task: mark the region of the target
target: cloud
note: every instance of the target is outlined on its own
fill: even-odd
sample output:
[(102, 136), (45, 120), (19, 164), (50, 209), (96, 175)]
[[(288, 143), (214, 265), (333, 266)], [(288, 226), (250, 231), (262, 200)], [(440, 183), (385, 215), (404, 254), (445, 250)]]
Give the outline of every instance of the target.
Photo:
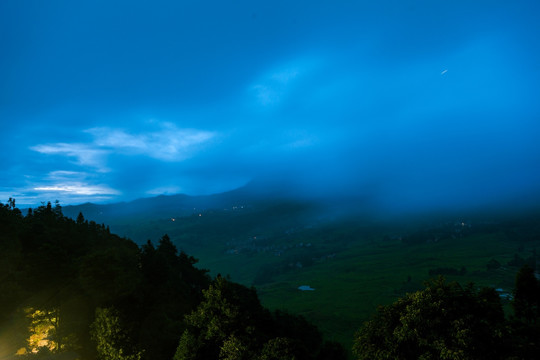
[(292, 79), (296, 78), (299, 73), (299, 70), (295, 68), (290, 68), (292, 69), (287, 69), (283, 71), (272, 74), (271, 78), (282, 84), (286, 84), (290, 82)]
[(0, 201), (12, 197), (16, 199), (19, 206), (35, 206), (46, 201), (59, 200), (62, 204), (71, 203), (93, 201), (107, 201), (122, 194), (121, 192), (106, 185), (100, 184), (92, 184), (82, 181), (60, 181), (56, 182), (46, 182), (43, 184), (37, 184), (16, 188), (6, 188), (0, 191)]
[(64, 193), (74, 195), (118, 195), (122, 193), (106, 185), (100, 184), (93, 184), (98, 176), (90, 173), (73, 171), (57, 170), (48, 173), (44, 180), (45, 183), (31, 185), (31, 190), (40, 192), (57, 193)]
[(85, 131), (95, 136), (94, 144), (98, 146), (116, 149), (143, 150), (147, 149), (147, 144), (144, 140), (143, 136), (139, 135), (139, 136), (129, 134), (122, 130), (104, 127), (102, 128), (92, 128)]
[(111, 171), (106, 166), (106, 161), (108, 156), (114, 153), (128, 156), (141, 155), (164, 161), (176, 162), (184, 160), (192, 156), (199, 147), (207, 143), (218, 135), (214, 132), (192, 129), (178, 129), (173, 123), (161, 123), (161, 129), (143, 133), (131, 133), (127, 130), (108, 127), (96, 127), (83, 131), (94, 136), (93, 143), (67, 143), (63, 142), (51, 144), (41, 144), (30, 147), (31, 150), (48, 155), (61, 155), (76, 159), (75, 164), (82, 166), (87, 166), (95, 168), (100, 172), (107, 172)]
[(90, 174), (86, 172), (71, 171), (61, 170), (55, 170), (57, 171), (53, 171), (49, 172), (46, 178), (51, 181), (74, 181), (76, 180), (81, 181), (90, 177)]
[[(144, 171), (140, 172), (141, 166), (148, 168), (157, 165), (156, 160), (167, 163), (181, 162), (193, 156), (204, 146), (218, 136), (216, 132), (194, 129), (181, 129), (171, 122), (148, 122), (153, 128), (139, 127), (136, 132), (131, 129), (115, 127), (96, 127), (80, 131), (91, 135), (90, 141), (86, 142), (40, 144), (30, 147), (31, 150), (50, 157), (43, 165), (47, 171), (53, 166), (60, 169), (28, 177), (26, 186), (17, 188), (18, 194), (24, 194), (24, 201), (30, 204), (37, 204), (42, 199), (56, 199), (69, 202), (106, 201), (116, 196), (129, 194), (129, 187), (122, 178), (136, 169), (138, 170), (137, 182), (131, 180), (127, 183), (140, 183), (144, 179), (150, 182), (154, 174)], [(156, 194), (164, 192), (173, 193), (180, 190), (176, 188), (158, 188), (155, 183), (147, 194)], [(122, 182), (122, 193), (115, 188)], [(38, 181), (33, 180), (37, 177)]]
[(174, 124), (168, 123), (162, 123), (162, 129), (156, 131), (137, 134), (130, 133), (125, 130), (106, 127), (99, 127), (85, 130), (95, 137), (94, 144), (98, 147), (118, 152), (123, 154), (138, 155), (145, 155), (159, 160), (168, 161), (181, 161), (191, 157), (196, 149), (200, 146), (208, 142), (216, 136), (215, 132), (192, 129), (178, 129)]
[(266, 106), (274, 105), (282, 101), (288, 94), (293, 86), (298, 82), (301, 77), (314, 69), (319, 62), (314, 59), (304, 59), (300, 58), (296, 60), (285, 64), (281, 66), (275, 67), (264, 73), (249, 87), (250, 92), (253, 93), (259, 105)]
[(30, 149), (43, 154), (52, 155), (62, 155), (75, 158), (77, 159), (76, 164), (84, 166), (90, 166), (96, 168), (100, 171), (104, 172), (109, 170), (104, 166), (105, 156), (109, 153), (106, 150), (97, 148), (89, 144), (85, 144), (75, 143), (71, 144), (67, 143), (57, 143), (55, 144), (51, 144), (37, 145), (30, 148)]
[(72, 183), (70, 184), (59, 184), (48, 186), (40, 186), (32, 188), (36, 191), (49, 192), (61, 192), (68, 193), (74, 195), (120, 195), (120, 192), (107, 186), (103, 185), (91, 185), (80, 183)]
[(285, 145), (286, 150), (287, 149), (293, 149), (311, 147), (316, 141), (316, 139), (312, 138), (302, 138), (295, 141), (289, 143)]
[(165, 187), (160, 187), (156, 188), (146, 191), (146, 194), (151, 195), (161, 195), (163, 194), (168, 195), (181, 193), (182, 189), (180, 187), (176, 186), (163, 186)]
[(277, 91), (268, 86), (260, 84), (252, 86), (252, 90), (255, 94), (257, 100), (260, 105), (266, 106), (274, 104), (278, 102), (281, 94)]
[(319, 138), (317, 135), (304, 130), (292, 129), (287, 131), (283, 134), (285, 142), (281, 148), (285, 150), (291, 150), (305, 148), (309, 148), (320, 143)]
[(5, 188), (5, 189), (0, 190), (0, 203), (7, 203), (8, 198), (12, 198), (16, 199), (17, 206), (21, 207), (28, 204), (37, 204), (36, 198), (32, 196), (28, 196), (26, 192), (19, 189), (9, 189)]
[[(90, 134), (90, 141), (86, 143), (78, 142), (73, 143), (61, 142), (31, 146), (30, 150), (52, 157), (63, 156), (69, 160), (52, 158), (43, 164), (47, 167), (54, 166), (61, 169), (29, 177), (25, 188), (20, 188), (20, 193), (27, 194), (29, 203), (38, 203), (40, 198), (57, 199), (72, 202), (108, 200), (119, 195), (129, 196), (131, 183), (136, 188), (141, 188), (152, 189), (147, 194), (156, 194), (164, 192), (173, 193), (179, 191), (179, 188), (157, 188), (169, 183), (146, 185), (154, 181), (158, 169), (165, 165), (158, 162), (170, 163), (171, 167), (177, 163), (192, 157), (219, 135), (215, 132), (196, 129), (180, 129), (173, 123), (152, 121), (142, 126), (138, 123), (129, 129), (117, 127), (97, 127), (81, 130), (81, 134)], [(137, 171), (136, 182), (131, 178), (126, 182), (125, 175)], [(120, 184), (122, 193), (116, 190)], [(39, 177), (38, 182), (31, 179), (35, 177)], [(155, 171), (148, 171), (151, 167)], [(153, 126), (148, 130), (148, 125)]]

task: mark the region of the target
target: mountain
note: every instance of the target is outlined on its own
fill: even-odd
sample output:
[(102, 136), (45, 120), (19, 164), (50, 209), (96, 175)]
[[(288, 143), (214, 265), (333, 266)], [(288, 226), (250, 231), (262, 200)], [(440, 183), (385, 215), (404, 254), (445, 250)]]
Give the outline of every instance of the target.
[(211, 210), (223, 210), (232, 208), (279, 201), (284, 201), (291, 197), (289, 191), (285, 191), (285, 188), (275, 186), (268, 188), (252, 182), (240, 188), (222, 193), (208, 195), (192, 196), (184, 194), (166, 195), (137, 199), (132, 201), (107, 204), (86, 203), (79, 205), (71, 205), (63, 207), (63, 212), (67, 217), (76, 218), (80, 211), (88, 219), (101, 223), (124, 217), (130, 217), (144, 214), (146, 218), (158, 218), (176, 216), (187, 216), (202, 211)]
[(89, 203), (73, 206), (65, 206), (62, 210), (65, 216), (75, 219), (81, 212), (85, 219), (101, 224), (107, 224), (113, 232), (131, 239), (140, 244), (166, 233), (183, 249), (190, 249), (192, 245), (205, 243), (209, 245), (216, 239), (245, 237), (254, 234), (273, 234), (287, 231), (289, 229), (307, 226), (320, 220), (330, 207), (321, 202), (296, 196), (290, 187), (275, 183), (271, 186), (257, 182), (252, 182), (241, 188), (218, 194), (199, 196), (191, 196), (183, 194), (173, 195), (163, 195), (126, 202), (107, 204), (95, 204)]
[[(481, 286), (492, 286), (509, 295), (518, 267), (524, 264), (536, 265), (540, 259), (537, 254), (540, 243), (540, 211), (518, 212), (512, 207), (471, 212), (436, 213), (396, 217), (383, 222), (373, 216), (373, 202), (368, 197), (331, 199), (302, 196), (296, 188), (274, 183), (272, 187), (252, 182), (241, 188), (220, 194), (204, 196), (173, 195), (141, 199), (130, 202), (104, 205), (88, 204), (64, 207), (63, 212), (75, 219), (81, 211), (86, 219), (109, 225), (112, 232), (141, 244), (168, 234), (172, 243), (179, 249), (200, 259), (199, 266), (218, 274), (230, 275), (233, 280), (247, 286), (255, 285), (263, 304), (272, 309), (286, 308), (309, 319), (321, 327), (324, 333), (350, 347), (353, 335), (360, 323), (368, 318), (378, 304), (388, 304), (404, 294), (421, 289), (424, 280), (441, 273), (451, 280), (472, 281)], [(306, 292), (298, 289), (305, 285), (316, 290)]]
[(339, 217), (373, 218), (377, 211), (377, 207), (373, 199), (369, 195), (363, 196), (348, 194), (330, 197), (325, 195), (311, 192), (307, 193), (301, 186), (290, 181), (263, 180), (259, 179), (250, 182), (240, 188), (217, 194), (193, 196), (184, 194), (166, 195), (137, 199), (132, 201), (107, 204), (99, 204), (87, 203), (79, 205), (71, 205), (63, 207), (63, 213), (68, 217), (75, 219), (81, 213), (89, 220), (114, 226), (120, 223), (132, 222), (136, 220), (141, 220), (145, 221), (170, 218), (184, 217), (209, 211), (240, 211), (244, 213), (279, 207), (289, 212), (294, 208), (297, 213), (300, 207), (303, 213), (312, 219), (333, 219)]

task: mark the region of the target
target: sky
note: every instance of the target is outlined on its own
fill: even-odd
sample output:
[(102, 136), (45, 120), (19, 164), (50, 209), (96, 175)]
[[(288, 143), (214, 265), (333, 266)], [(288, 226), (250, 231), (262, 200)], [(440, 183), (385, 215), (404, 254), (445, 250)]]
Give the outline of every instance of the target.
[(480, 205), (539, 200), (540, 195), (540, 2), (534, 0), (492, 1), (315, 1), (76, 1), (4, 0), (0, 2), (0, 118), (3, 136), (0, 142), (0, 202), (14, 196), (18, 204), (34, 205), (58, 199), (63, 204), (116, 202), (164, 194), (212, 194), (237, 188), (255, 179), (292, 181), (299, 192), (316, 196), (370, 196), (384, 206), (402, 208)]

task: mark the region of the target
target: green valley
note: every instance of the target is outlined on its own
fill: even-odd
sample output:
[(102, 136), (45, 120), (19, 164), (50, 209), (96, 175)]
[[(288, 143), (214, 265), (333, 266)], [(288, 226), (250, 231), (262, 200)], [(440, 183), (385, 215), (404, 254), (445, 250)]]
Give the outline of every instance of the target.
[[(538, 258), (536, 250), (540, 245), (540, 219), (535, 212), (520, 213), (446, 214), (438, 216), (422, 216), (386, 221), (365, 215), (368, 211), (346, 217), (335, 215), (337, 206), (319, 203), (287, 199), (268, 200), (241, 197), (237, 201), (229, 194), (229, 203), (219, 202), (220, 208), (212, 208), (210, 199), (205, 199), (207, 207), (198, 207), (195, 202), (189, 214), (169, 209), (168, 216), (154, 216), (150, 213), (108, 218), (112, 230), (140, 243), (167, 233), (177, 247), (201, 260), (198, 266), (211, 270), (212, 274), (230, 275), (231, 279), (247, 286), (255, 286), (263, 304), (272, 309), (284, 309), (304, 316), (318, 326), (327, 338), (351, 347), (353, 336), (359, 325), (373, 314), (379, 304), (390, 304), (399, 297), (422, 288), (425, 281), (441, 275), (464, 284), (472, 281), (478, 286), (488, 286), (498, 289), (504, 304), (509, 303), (516, 273), (521, 265), (528, 263), (534, 267)], [(311, 287), (314, 291), (303, 291), (298, 288), (303, 285)]]

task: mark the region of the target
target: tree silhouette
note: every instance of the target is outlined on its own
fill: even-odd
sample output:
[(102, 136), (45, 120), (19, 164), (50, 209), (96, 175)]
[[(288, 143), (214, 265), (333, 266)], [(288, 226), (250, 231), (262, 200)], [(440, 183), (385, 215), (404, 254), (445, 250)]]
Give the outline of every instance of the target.
[(493, 289), (475, 290), (472, 284), (464, 288), (456, 283), (448, 283), (441, 277), (426, 284), (426, 289), (405, 296), (391, 305), (379, 307), (377, 314), (361, 328), (357, 334), (353, 350), (358, 359), (504, 359), (505, 351), (504, 343), (505, 325), (504, 316), (499, 297)]

